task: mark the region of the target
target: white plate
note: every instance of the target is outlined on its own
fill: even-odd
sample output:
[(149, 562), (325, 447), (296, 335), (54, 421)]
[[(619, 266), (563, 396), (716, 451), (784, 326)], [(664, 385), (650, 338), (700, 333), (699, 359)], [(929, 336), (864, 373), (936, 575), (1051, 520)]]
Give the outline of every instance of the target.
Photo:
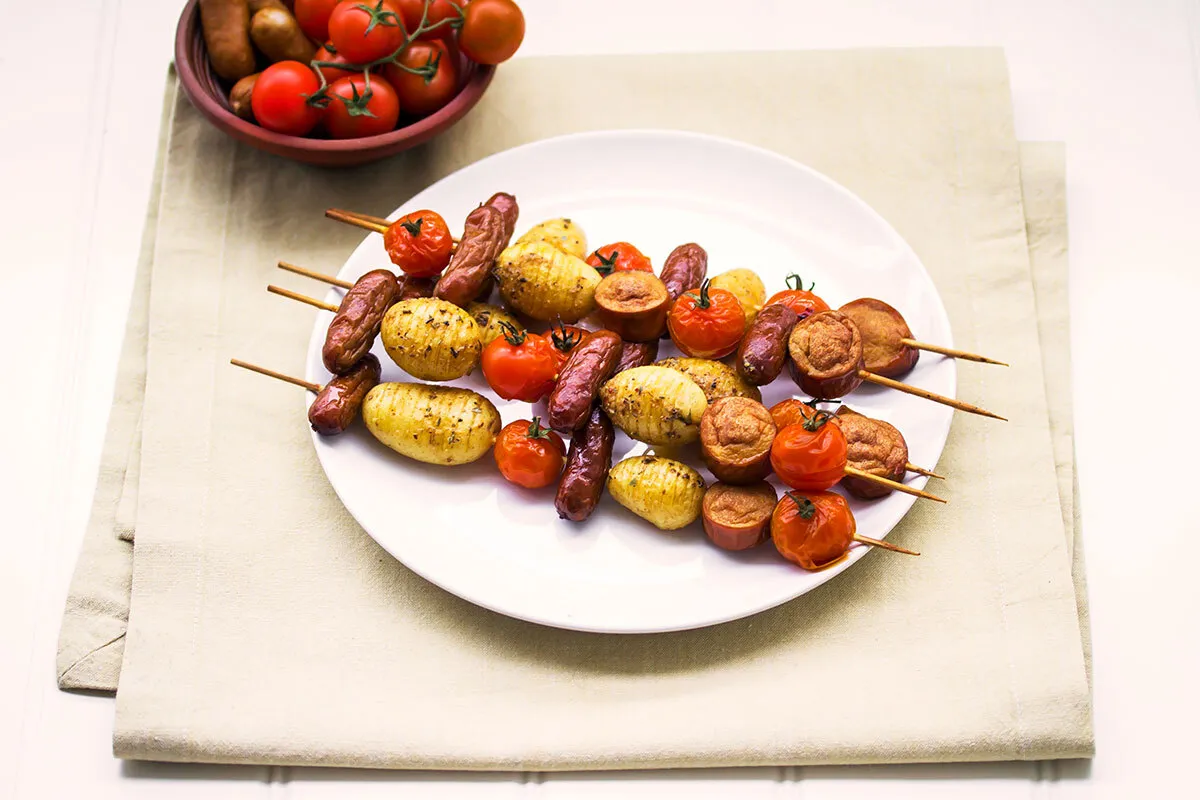
[[(722, 551), (708, 542), (699, 523), (673, 535), (660, 532), (607, 497), (583, 525), (557, 519), (551, 488), (532, 493), (504, 482), (489, 455), (472, 465), (450, 468), (419, 464), (392, 453), (358, 425), (341, 437), (313, 437), (318, 456), (338, 496), (363, 528), (397, 559), (429, 581), (469, 601), (510, 616), (561, 628), (614, 633), (647, 633), (696, 628), (748, 616), (800, 596), (852, 566), (869, 550), (856, 547), (849, 558), (827, 571), (809, 573), (783, 560), (769, 543), (741, 554)], [(565, 215), (581, 223), (592, 247), (619, 240), (633, 241), (658, 266), (675, 245), (696, 240), (709, 252), (709, 276), (738, 266), (756, 269), (771, 292), (782, 289), (788, 273), (800, 273), (834, 307), (861, 296), (881, 297), (899, 309), (922, 340), (951, 345), (948, 319), (932, 281), (909, 246), (876, 212), (847, 190), (812, 170), (771, 152), (728, 140), (676, 131), (613, 131), (571, 135), (536, 142), (491, 156), (444, 179), (414, 197), (391, 217), (422, 208), (434, 208), (453, 224), (497, 190), (516, 194), (521, 212), (517, 234), (543, 219)], [(934, 467), (942, 451), (953, 412), (944, 406), (866, 384), (847, 398), (850, 406), (893, 423), (905, 434), (913, 463)], [(883, 538), (911, 506), (914, 498), (896, 492), (880, 501), (851, 501), (861, 535)], [(951, 397), (956, 385), (954, 361), (926, 355), (906, 380)], [(380, 236), (372, 234), (355, 250), (338, 275), (347, 281), (389, 263)], [(530, 404), (498, 401), (477, 373), (453, 383), (483, 391), (495, 401), (505, 423), (532, 416)], [(331, 314), (319, 312), (308, 353), (307, 379), (327, 381), (319, 352)], [(767, 406), (799, 392), (786, 374), (763, 392)], [(392, 364), (377, 342), (385, 380), (413, 380)], [(645, 448), (618, 433), (614, 461)], [(882, 554), (891, 569), (906, 569), (905, 556)], [(659, 357), (678, 354), (666, 344)]]

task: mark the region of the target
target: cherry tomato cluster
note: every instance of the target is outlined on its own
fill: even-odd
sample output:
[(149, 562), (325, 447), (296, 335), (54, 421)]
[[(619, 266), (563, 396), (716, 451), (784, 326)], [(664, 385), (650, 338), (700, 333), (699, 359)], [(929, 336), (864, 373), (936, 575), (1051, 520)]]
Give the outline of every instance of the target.
[(389, 132), (410, 119), (429, 115), (446, 105), (460, 90), (459, 53), (479, 64), (498, 64), (512, 57), (524, 38), (524, 16), (514, 0), (309, 0), (296, 0), (293, 13), (305, 35), (322, 44), (311, 63), (279, 60), (258, 74), (250, 98), (255, 122), (270, 131), (300, 136), (318, 132), (336, 139), (367, 137)]

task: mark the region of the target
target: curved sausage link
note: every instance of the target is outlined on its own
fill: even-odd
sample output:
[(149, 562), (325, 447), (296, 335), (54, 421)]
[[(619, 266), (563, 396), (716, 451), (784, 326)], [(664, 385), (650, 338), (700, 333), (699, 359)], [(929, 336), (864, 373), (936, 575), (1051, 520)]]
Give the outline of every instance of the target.
[(561, 432), (571, 432), (585, 425), (602, 383), (612, 375), (620, 358), (623, 343), (620, 337), (612, 331), (600, 330), (591, 334), (572, 350), (561, 370), (555, 387), (547, 401), (547, 422), (550, 427)]
[(483, 205), (472, 211), (466, 219), (463, 235), (446, 269), (434, 288), (434, 296), (464, 308), (478, 296), (489, 278), (492, 267), (499, 255), (507, 245), (506, 224), (503, 212), (490, 205)]
[(348, 374), (362, 358), (368, 354), (379, 332), (386, 311), (397, 299), (400, 289), (396, 276), (387, 269), (367, 272), (347, 291), (329, 326), (322, 352), (322, 359), (326, 368), (335, 375)]
[(367, 353), (347, 375), (334, 377), (318, 394), (308, 410), (308, 418), (313, 430), (322, 435), (335, 435), (344, 431), (356, 418), (365, 396), (380, 381), (381, 365), (375, 355)]
[(667, 256), (659, 277), (666, 286), (672, 301), (676, 299), (686, 291), (700, 287), (707, 272), (707, 253), (699, 244), (689, 243), (676, 248)]
[(798, 319), (796, 312), (785, 305), (777, 304), (762, 308), (741, 341), (736, 356), (735, 367), (739, 375), (750, 384), (757, 386), (767, 385), (776, 379), (784, 367), (788, 354), (788, 338)]
[(484, 204), (496, 208), (503, 216), (505, 223), (505, 248), (511, 239), (519, 216), (519, 208), (515, 196), (504, 192), (497, 192)]
[(601, 498), (610, 467), (615, 437), (613, 426), (604, 412), (597, 407), (592, 409), (586, 424), (572, 436), (569, 450), (555, 500), (555, 506), (560, 518), (576, 521), (583, 521), (591, 515)]
[(656, 340), (651, 342), (625, 342), (622, 347), (621, 354), (613, 374), (617, 374), (625, 370), (640, 366), (647, 366), (653, 364), (658, 356), (659, 344)]

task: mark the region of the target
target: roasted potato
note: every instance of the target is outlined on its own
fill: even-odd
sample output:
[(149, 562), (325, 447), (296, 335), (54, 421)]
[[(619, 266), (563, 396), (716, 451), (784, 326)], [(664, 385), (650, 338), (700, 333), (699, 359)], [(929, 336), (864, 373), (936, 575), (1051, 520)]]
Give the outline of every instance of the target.
[(485, 397), (468, 389), (433, 386), (417, 383), (379, 383), (367, 393), (360, 412), (368, 429), (382, 444), (409, 458), (430, 464), (457, 465), (476, 461), (490, 450), (501, 428), (500, 416), (493, 404)]
[(737, 299), (742, 307), (745, 314), (747, 326), (752, 322), (766, 300), (766, 289), (760, 277), (750, 269), (740, 268), (727, 271), (714, 276), (710, 280), (710, 289), (723, 289), (732, 293)]
[(495, 339), (500, 338), (503, 334), (501, 323), (506, 323), (519, 331), (524, 330), (524, 327), (517, 318), (497, 306), (481, 302), (473, 302), (468, 305), (466, 310), (476, 322), (480, 329), (482, 346), (485, 347)]
[(652, 445), (677, 445), (696, 441), (699, 436), (699, 422), (708, 404), (703, 391), (693, 380), (678, 370), (654, 365), (629, 369), (617, 374), (600, 388), (601, 406), (616, 426), (633, 438)]
[(613, 466), (607, 478), (607, 489), (617, 502), (662, 530), (676, 530), (687, 526), (700, 517), (706, 483), (698, 472), (681, 462), (660, 457), (643, 455), (626, 459)]
[(536, 320), (549, 321), (560, 318), (565, 322), (576, 322), (595, 308), (594, 292), (602, 277), (598, 272), (580, 258), (565, 252), (544, 241), (528, 241), (510, 246), (501, 253), (494, 271), (503, 298), (512, 308)]
[(517, 244), (533, 242), (546, 242), (563, 251), (580, 259), (587, 258), (587, 240), (582, 228), (568, 218), (558, 218), (545, 221), (533, 227), (517, 240)]
[(388, 310), (382, 322), (381, 337), (388, 354), (400, 368), (417, 378), (434, 381), (454, 380), (471, 372), (479, 362), (482, 346), (481, 329), (468, 312), (446, 301), (434, 298), (416, 298), (399, 301)]
[(690, 377), (703, 391), (709, 403), (724, 397), (739, 396), (761, 401), (761, 393), (759, 389), (743, 380), (733, 368), (722, 362), (708, 359), (676, 357), (659, 360), (655, 365), (676, 370)]

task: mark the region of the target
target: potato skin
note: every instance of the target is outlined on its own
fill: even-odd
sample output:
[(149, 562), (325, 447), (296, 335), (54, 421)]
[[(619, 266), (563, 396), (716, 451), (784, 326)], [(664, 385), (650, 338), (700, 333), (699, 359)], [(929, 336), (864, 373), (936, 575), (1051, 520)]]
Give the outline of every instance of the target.
[(600, 398), (602, 407), (616, 426), (633, 438), (651, 445), (673, 445), (694, 442), (699, 438), (699, 422), (708, 404), (703, 392), (694, 381), (679, 371), (659, 366), (634, 367), (617, 374), (601, 387)]
[(534, 319), (548, 322), (560, 318), (566, 323), (576, 322), (595, 309), (594, 292), (602, 277), (597, 271), (580, 258), (565, 252), (544, 241), (526, 241), (512, 245), (501, 253), (495, 267), (495, 275), (503, 298), (513, 309)]
[(622, 460), (609, 471), (606, 488), (616, 501), (662, 530), (676, 530), (686, 527), (700, 517), (705, 487), (705, 482), (699, 473), (681, 462), (654, 456), (639, 456)]
[(495, 339), (499, 338), (504, 334), (500, 323), (507, 323), (520, 332), (525, 328), (518, 319), (501, 308), (497, 306), (481, 302), (472, 302), (467, 307), (467, 311), (480, 327), (482, 347), (485, 347)]
[(710, 289), (720, 288), (731, 292), (738, 300), (742, 306), (748, 326), (752, 322), (766, 300), (766, 289), (760, 277), (752, 270), (745, 268), (739, 268), (724, 272), (714, 276), (710, 280)]
[(368, 392), (363, 402), (361, 413), (368, 430), (382, 443), (403, 456), (426, 463), (444, 465), (459, 465), (476, 461), (491, 449), (501, 428), (500, 415), (492, 403), (482, 395), (467, 389), (411, 383), (392, 382), (378, 384)]
[(524, 234), (517, 240), (516, 244), (532, 242), (546, 242), (559, 249), (582, 260), (586, 258), (587, 252), (587, 239), (581, 227), (569, 218), (556, 218), (539, 223)]
[(250, 37), (250, 14), (247, 0), (199, 0), (202, 30), (209, 59), (214, 71), (225, 80), (235, 82), (256, 71), (256, 60)]
[(659, 360), (656, 365), (679, 371), (691, 378), (703, 391), (709, 403), (725, 397), (734, 396), (746, 397), (761, 402), (761, 391), (744, 380), (733, 368), (722, 362), (709, 359), (676, 357)]
[(479, 362), (482, 346), (480, 328), (469, 313), (449, 302), (433, 298), (416, 298), (400, 301), (390, 307), (382, 322), (381, 337), (388, 354), (401, 369), (422, 380), (441, 381), (453, 380), (471, 372)]

